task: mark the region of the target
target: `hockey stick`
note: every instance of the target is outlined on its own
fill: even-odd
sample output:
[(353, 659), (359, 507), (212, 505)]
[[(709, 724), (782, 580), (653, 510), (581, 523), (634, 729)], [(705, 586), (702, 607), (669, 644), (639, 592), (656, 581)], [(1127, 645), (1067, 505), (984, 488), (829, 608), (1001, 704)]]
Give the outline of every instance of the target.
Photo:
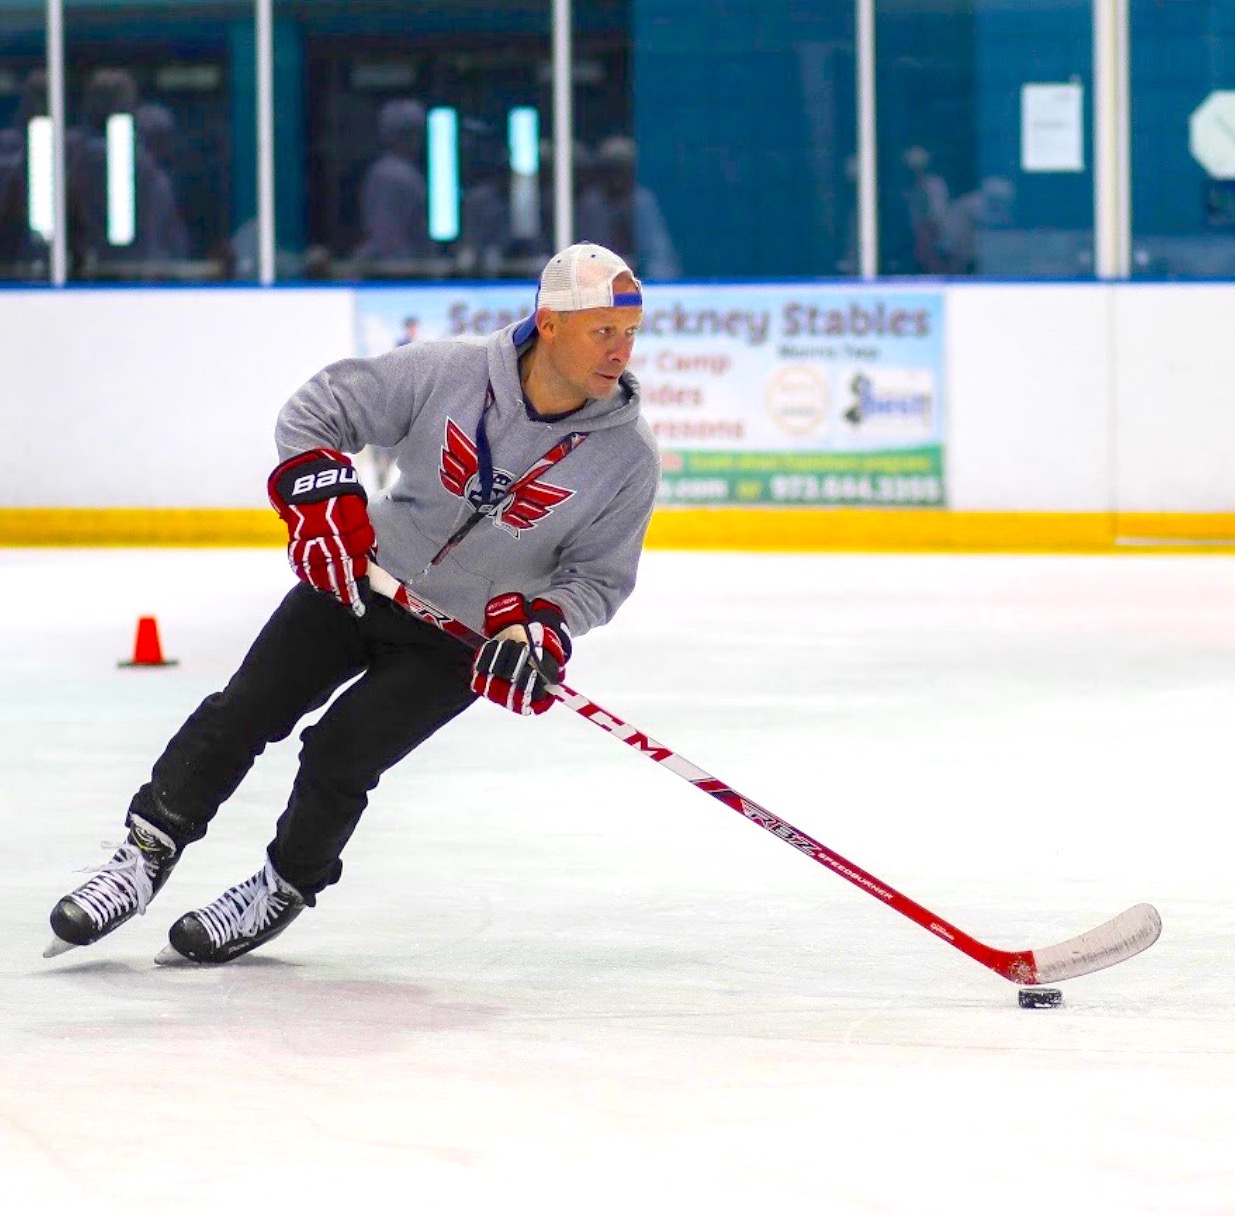
[[(1150, 904), (1137, 905), (1093, 929), (1058, 944), (1031, 950), (1007, 951), (984, 944), (780, 818), (565, 684), (551, 687), (555, 698), (574, 712), (802, 852), (1004, 978), (1021, 986), (1050, 983), (1086, 975), (1129, 959), (1150, 947), (1161, 934), (1161, 918)], [(436, 608), (380, 567), (370, 564), (368, 576), (373, 589), (420, 618), (475, 649), (486, 639), (466, 624)]]

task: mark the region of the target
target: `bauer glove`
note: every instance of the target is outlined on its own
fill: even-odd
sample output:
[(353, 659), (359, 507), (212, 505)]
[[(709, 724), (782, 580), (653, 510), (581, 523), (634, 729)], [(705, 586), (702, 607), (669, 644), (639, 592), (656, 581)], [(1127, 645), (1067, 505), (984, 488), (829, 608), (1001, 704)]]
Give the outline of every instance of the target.
[(365, 613), (356, 582), (367, 573), (369, 556), (375, 545), (375, 533), (368, 515), (366, 493), (348, 456), (332, 449), (318, 448), (294, 456), (279, 465), (270, 476), (267, 487), (271, 504), (289, 528), (288, 559), (299, 579), (322, 591), (330, 593), (359, 617)]
[(571, 641), (561, 609), (551, 602), (538, 598), (529, 602), (522, 594), (512, 592), (493, 597), (486, 606), (484, 632), (489, 639), (476, 653), (470, 685), (473, 692), (521, 715), (541, 714), (552, 706), (554, 698), (548, 688), (560, 681), (571, 653)]

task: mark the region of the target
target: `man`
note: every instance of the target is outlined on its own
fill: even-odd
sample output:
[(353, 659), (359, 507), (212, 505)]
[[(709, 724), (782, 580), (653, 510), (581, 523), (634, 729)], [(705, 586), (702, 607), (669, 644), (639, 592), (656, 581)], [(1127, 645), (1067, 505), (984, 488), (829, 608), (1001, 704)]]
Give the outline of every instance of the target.
[(383, 104), (378, 121), (379, 141), (385, 151), (366, 169), (361, 188), (360, 208), (365, 238), (357, 254), (362, 259), (376, 262), (391, 261), (404, 262), (429, 256), (434, 250), (428, 231), (427, 187), (422, 170), (426, 116), (423, 104), (411, 99), (394, 99)]
[[(607, 622), (632, 589), (660, 467), (651, 431), (639, 414), (639, 384), (626, 369), (642, 314), (641, 286), (621, 259), (604, 247), (582, 244), (555, 255), (542, 272), (534, 315), (487, 338), (418, 343), (329, 365), (295, 393), (280, 412), (275, 435), (282, 461), (268, 479), (271, 502), (289, 527), (289, 559), (301, 581), (277, 608), (225, 689), (207, 698), (174, 736), (129, 807), (127, 840), (98, 872), (55, 906), (47, 957), (94, 942), (142, 911), (163, 886), (186, 846), (199, 839), (267, 744), (286, 737), (301, 718), (359, 675), (303, 736), (299, 769), (261, 870), (211, 903), (176, 920), (159, 962), (225, 963), (281, 933), (342, 871), (340, 857), (381, 774), (482, 695), (523, 715), (544, 712), (554, 701), (548, 688), (562, 677), (574, 636)], [(475, 652), (372, 592), (365, 576), (373, 556), (390, 572), (491, 639)], [(366, 496), (347, 455), (369, 443), (396, 448), (400, 477), (369, 515)]]

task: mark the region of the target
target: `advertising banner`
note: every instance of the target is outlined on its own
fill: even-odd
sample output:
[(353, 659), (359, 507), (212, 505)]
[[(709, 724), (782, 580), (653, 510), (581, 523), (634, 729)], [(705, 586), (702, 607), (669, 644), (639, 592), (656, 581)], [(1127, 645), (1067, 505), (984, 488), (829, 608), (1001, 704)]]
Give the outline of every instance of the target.
[(435, 285), (391, 287), (366, 286), (355, 289), (357, 352), (363, 355), (377, 354), (408, 341), (429, 340), (468, 335), (482, 337), (528, 315), (534, 307), (535, 284), (499, 285), (495, 286), (468, 284), (458, 286)]
[[(789, 504), (939, 507), (944, 505), (943, 297), (940, 292), (812, 285), (651, 287), (645, 293), (644, 323), (631, 364), (643, 387), (643, 409), (662, 451), (661, 502), (682, 505)], [(535, 295), (532, 286), (433, 285), (424, 287), (364, 288), (357, 290), (357, 330), (360, 353), (376, 353), (404, 341), (490, 332), (530, 312)]]

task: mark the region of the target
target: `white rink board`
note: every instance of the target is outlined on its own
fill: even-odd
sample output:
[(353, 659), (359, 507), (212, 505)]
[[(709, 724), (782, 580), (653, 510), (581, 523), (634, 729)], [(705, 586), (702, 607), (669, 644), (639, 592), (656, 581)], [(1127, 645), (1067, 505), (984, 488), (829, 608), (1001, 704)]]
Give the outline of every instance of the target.
[(1085, 286), (975, 285), (948, 289), (946, 311), (946, 383), (951, 423), (946, 454), (950, 506), (961, 511), (999, 510), (1101, 512), (1113, 509), (1112, 441), (1117, 407), (1112, 392), (1108, 288)]
[(273, 437), (276, 414), (285, 399), (322, 365), (352, 352), (352, 299), (347, 290), (135, 289), (0, 292), (0, 345), (4, 349), (5, 384), (0, 400), (0, 418), (15, 438), (0, 451), (1, 505), (44, 507), (257, 507), (266, 506), (265, 481), (276, 459)]
[[(347, 288), (133, 290), (0, 291), (0, 349), (6, 369), (0, 416), (11, 442), (0, 453), (0, 506), (253, 507), (264, 505), (264, 479), (273, 460), (272, 419), (287, 395), (322, 365), (353, 350), (353, 293)], [(1156, 285), (945, 285), (946, 470), (950, 505), (962, 511), (1147, 511), (1228, 512), (1235, 508), (1235, 413), (1230, 406), (1233, 352), (1224, 318), (1235, 313), (1235, 287)]]
[(1115, 438), (1118, 509), (1129, 512), (1187, 511), (1202, 512), (1235, 512), (1235, 350), (1231, 320), (1235, 313), (1235, 285), (1208, 285), (1131, 289), (1116, 294), (1115, 390), (1119, 406)]

